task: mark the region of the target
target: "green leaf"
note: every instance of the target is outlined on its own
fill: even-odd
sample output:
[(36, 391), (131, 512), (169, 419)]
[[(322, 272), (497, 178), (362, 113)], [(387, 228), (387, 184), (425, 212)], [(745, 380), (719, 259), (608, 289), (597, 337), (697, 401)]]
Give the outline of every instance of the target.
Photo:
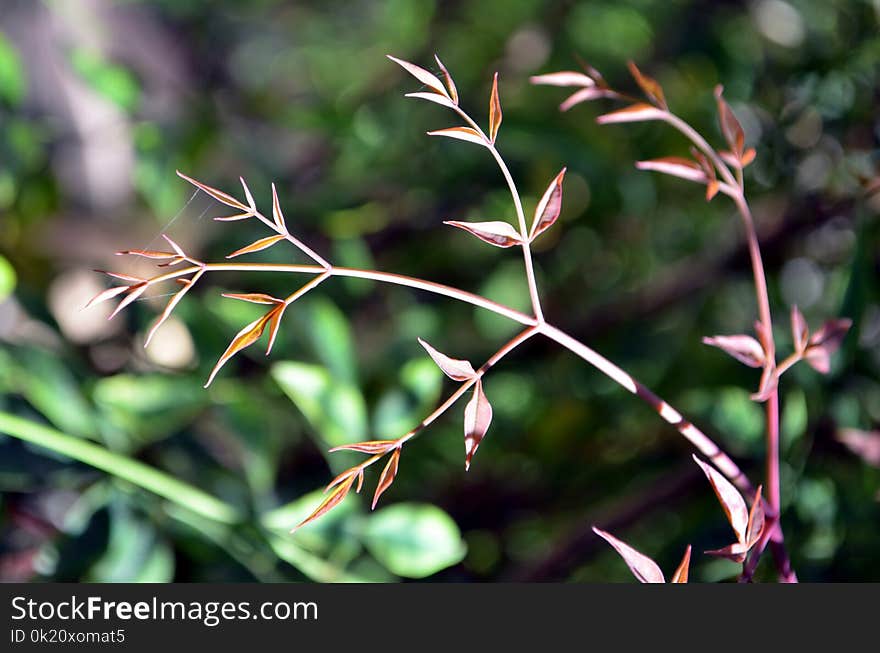
[(0, 32), (0, 98), (4, 99), (15, 106), (22, 100), (26, 90), (26, 80), (25, 75), (18, 52), (4, 35)]
[(126, 69), (108, 62), (98, 53), (83, 49), (75, 49), (70, 59), (73, 68), (95, 91), (123, 109), (129, 111), (133, 110), (139, 102), (141, 90), (134, 76)]
[(0, 255), (0, 303), (11, 295), (15, 288), (17, 279), (15, 270), (7, 259)]
[(455, 523), (448, 514), (436, 507), (428, 504), (402, 503), (379, 510), (370, 517), (364, 529), (363, 538), (368, 549), (377, 560), (397, 575), (412, 578), (424, 578), (461, 561), (466, 551), (466, 546)]
[(151, 523), (136, 517), (124, 503), (118, 501), (111, 505), (111, 522), (109, 543), (104, 554), (90, 570), (85, 580), (92, 582), (122, 582), (159, 583), (172, 581), (174, 573), (174, 557), (170, 545), (160, 537)]
[(336, 446), (365, 439), (367, 434), (367, 414), (365, 401), (357, 388), (347, 383), (337, 382), (324, 367), (290, 361), (282, 361), (272, 366), (270, 373), (285, 393), (296, 405), (327, 445)]
[(315, 297), (310, 304), (310, 328), (308, 332), (317, 355), (326, 366), (337, 381), (353, 384), (356, 380), (356, 355), (350, 327), (346, 316), (330, 301), (321, 297)]
[(94, 467), (156, 494), (207, 518), (226, 523), (237, 523), (240, 519), (239, 512), (235, 507), (167, 474), (133, 459), (110, 451), (105, 448), (8, 413), (0, 412), (0, 432), (23, 440)]

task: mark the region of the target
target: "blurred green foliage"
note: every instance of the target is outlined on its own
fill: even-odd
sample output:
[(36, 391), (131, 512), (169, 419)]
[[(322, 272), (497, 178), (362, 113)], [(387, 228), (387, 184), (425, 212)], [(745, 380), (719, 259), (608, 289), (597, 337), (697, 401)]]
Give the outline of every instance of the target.
[[(287, 532), (317, 503), (320, 487), (359, 456), (325, 451), (336, 443), (401, 435), (452, 390), (415, 341), (421, 336), (448, 354), (482, 363), (514, 329), (505, 320), (441, 298), (355, 279), (333, 279), (289, 309), (271, 360), (250, 349), (231, 361), (208, 391), (201, 388), (214, 361), (257, 308), (219, 297), (220, 291), (289, 293), (296, 285), (289, 275), (218, 275), (192, 292), (146, 352), (142, 340), (164, 299), (146, 299), (108, 323), (100, 309), (79, 310), (103, 282), (90, 269), (142, 270), (112, 251), (156, 244), (164, 230), (202, 259), (215, 260), (265, 233), (252, 223), (214, 223), (222, 209), (173, 175), (176, 168), (233, 193), (242, 174), (264, 208), (274, 180), (291, 229), (337, 264), (411, 274), (479, 292), (518, 309), (529, 308), (519, 257), (442, 226), (441, 220), (510, 219), (513, 208), (494, 163), (477, 147), (425, 138), (425, 131), (456, 124), (442, 108), (403, 98), (418, 85), (383, 56), (388, 52), (433, 69), (432, 53), (441, 54), (470, 113), (483, 118), (493, 71), (499, 70), (504, 120), (498, 141), (531, 211), (550, 179), (567, 164), (562, 217), (536, 244), (537, 273), (549, 319), (631, 371), (719, 440), (756, 479), (763, 472), (762, 411), (748, 399), (758, 375), (699, 343), (702, 335), (748, 331), (756, 316), (747, 259), (735, 215), (722, 197), (706, 204), (698, 187), (633, 169), (634, 160), (688, 152), (680, 136), (657, 125), (598, 127), (599, 105), (558, 113), (562, 92), (528, 84), (529, 75), (576, 67), (583, 56), (616, 86), (633, 87), (624, 67), (629, 57), (662, 83), (673, 109), (719, 143), (711, 89), (720, 82), (759, 156), (745, 175), (764, 245), (780, 347), (789, 347), (786, 313), (797, 302), (812, 325), (841, 314), (856, 323), (827, 378), (797, 366), (783, 384), (783, 520), (795, 567), (803, 580), (859, 581), (880, 578), (880, 472), (835, 440), (838, 427), (876, 429), (880, 419), (880, 322), (878, 201), (860, 198), (860, 178), (876, 177), (880, 123), (877, 107), (880, 6), (873, 0), (759, 0), (745, 4), (678, 0), (433, 2), (429, 0), (208, 2), (187, 0), (75, 3), (9, 1), (0, 19), (0, 413), (61, 435), (76, 460), (0, 435), (0, 578), (103, 581), (314, 580), (630, 580), (623, 562), (588, 530), (596, 522), (672, 569), (687, 542), (698, 552), (726, 544), (729, 529), (685, 442), (637, 400), (575, 358), (536, 338), (485, 378), (496, 420), (465, 475), (459, 405), (404, 450), (397, 479), (373, 513), (359, 495), (292, 537)], [(730, 580), (737, 566), (695, 555), (692, 578)], [(205, 493), (230, 510), (230, 524), (187, 500)], [(143, 490), (143, 471), (162, 491)], [(275, 247), (254, 260), (280, 260)], [(774, 577), (763, 562), (757, 578)]]

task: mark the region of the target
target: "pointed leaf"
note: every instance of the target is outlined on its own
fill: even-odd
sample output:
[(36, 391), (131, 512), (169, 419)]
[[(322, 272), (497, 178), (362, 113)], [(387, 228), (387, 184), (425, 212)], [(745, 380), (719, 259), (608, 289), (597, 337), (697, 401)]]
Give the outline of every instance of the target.
[(521, 244), (522, 242), (520, 235), (513, 226), (506, 222), (500, 221), (476, 222), (444, 221), (445, 224), (462, 229), (476, 236), (485, 242), (498, 247), (505, 248)]
[(455, 108), (456, 105), (448, 98), (436, 93), (422, 92), (406, 93), (405, 97), (421, 99), (433, 102), (449, 108)]
[(254, 212), (248, 212), (246, 213), (238, 214), (230, 216), (222, 216), (214, 217), (213, 220), (218, 221), (230, 221), (228, 222), (242, 220), (254, 217)]
[(258, 304), (263, 304), (265, 305), (283, 303), (283, 300), (274, 297), (263, 293), (223, 293), (222, 296), (226, 298), (230, 298)]
[(744, 146), (744, 133), (740, 123), (727, 103), (723, 98), (723, 86), (719, 85), (715, 87), (715, 96), (717, 101), (719, 117), (719, 121), (722, 133), (731, 150), (736, 157), (738, 161), (742, 161)]
[(162, 234), (163, 238), (171, 245), (175, 252), (178, 256), (185, 259), (186, 255), (181, 247), (166, 234)]
[(110, 299), (130, 290), (131, 286), (125, 285), (110, 288), (100, 292), (90, 299), (83, 308), (84, 310), (102, 302)]
[(809, 329), (805, 320), (802, 314), (796, 305), (793, 305), (791, 309), (791, 329), (794, 347), (797, 352), (803, 352), (807, 345), (809, 338)]
[(581, 103), (601, 98), (609, 98), (617, 96), (614, 92), (604, 89), (596, 87), (583, 88), (577, 91), (564, 100), (560, 105), (559, 109), (562, 111), (567, 111), (573, 107)]
[(240, 176), (240, 181), (244, 191), (247, 203), (249, 207), (252, 212), (256, 212), (256, 204), (252, 195), (252, 194), (243, 177)]
[(636, 82), (651, 102), (665, 110), (668, 108), (662, 88), (656, 80), (642, 73), (638, 68), (634, 62), (630, 61), (628, 64), (629, 69)]
[(186, 175), (178, 170), (177, 174), (182, 178), (221, 202), (244, 212), (249, 212), (249, 207), (239, 201), (231, 195), (202, 183)]
[(385, 453), (398, 444), (398, 440), (374, 440), (360, 442), (333, 447), (330, 452), (346, 450), (359, 452), (372, 455)]
[(852, 325), (852, 321), (847, 318), (829, 320), (809, 338), (808, 345), (805, 352), (805, 361), (819, 373), (827, 374), (830, 370), (830, 356), (838, 350), (846, 334)]
[(673, 575), (670, 582), (673, 583), (683, 584), (688, 582), (689, 572), (689, 566), (692, 548), (691, 545), (688, 545), (682, 560)]
[(246, 326), (235, 336), (226, 350), (215, 365), (205, 385), (206, 388), (211, 384), (216, 375), (225, 363), (237, 353), (259, 340), (272, 316), (272, 311), (271, 311)]
[(574, 86), (587, 87), (595, 87), (595, 81), (590, 77), (584, 73), (573, 71), (562, 71), (558, 72), (532, 76), (530, 78), (530, 83), (538, 85), (545, 85), (561, 87), (570, 87)]
[(138, 299), (146, 290), (149, 284), (145, 282), (140, 284), (136, 284), (129, 287), (129, 292), (121, 301), (107, 319), (111, 319), (114, 317), (126, 307)]
[(266, 352), (266, 356), (270, 355), (276, 339), (282, 318), (287, 305), (284, 301), (275, 308), (270, 311), (269, 328), (269, 334)]
[(745, 502), (737, 489), (719, 472), (713, 467), (705, 463), (693, 454), (694, 459), (704, 472), (717, 496), (734, 531), (740, 543), (745, 543), (749, 517), (749, 513)]
[(748, 366), (756, 368), (763, 366), (765, 361), (765, 354), (763, 349), (759, 342), (751, 336), (743, 335), (724, 336), (720, 335), (712, 337), (704, 337), (702, 341), (705, 344), (716, 347), (721, 349), (731, 356)]
[(562, 198), (562, 184), (567, 168), (563, 168), (549, 185), (536, 208), (531, 229), (530, 241), (534, 239), (554, 224), (561, 212)]
[(145, 338), (144, 347), (147, 347), (158, 330), (171, 314), (176, 306), (204, 273), (204, 269), (200, 269), (188, 282), (184, 284), (182, 289), (173, 295), (167, 304), (161, 315), (158, 317)]
[(492, 408), (483, 390), (482, 382), (479, 378), (476, 382), (472, 399), (467, 405), (464, 412), (464, 430), (466, 454), (465, 469), (469, 469), (472, 459), (488, 429), (491, 422), (493, 413)]
[(502, 122), (502, 113), (498, 89), (498, 73), (496, 72), (493, 79), (493, 84), (490, 97), (489, 110), (489, 135), (490, 141), (494, 144), (499, 129)]
[(373, 498), (371, 508), (374, 510), (380, 497), (391, 485), (396, 477), (401, 449), (399, 447), (394, 450), (380, 476)]
[(424, 69), (414, 64), (397, 58), (391, 55), (385, 55), (391, 60), (399, 65), (421, 82), (432, 90), (444, 96), (449, 97), (447, 92), (442, 83), (436, 76)]
[(457, 106), (459, 99), (456, 87), (452, 78), (452, 77), (445, 66), (439, 58), (440, 57), (435, 53), (435, 59), (441, 71), (448, 90), (451, 101)]
[(486, 147), (486, 143), (482, 136), (474, 129), (467, 127), (455, 127), (440, 130), (430, 131), (426, 134), (433, 136), (443, 136), (475, 143)]
[(665, 583), (664, 575), (657, 564), (651, 559), (607, 532), (593, 526), (592, 530), (598, 535), (607, 541), (618, 553), (623, 559), (636, 578), (643, 583)]
[(708, 550), (704, 552), (705, 554), (729, 559), (737, 563), (741, 563), (745, 561), (748, 549), (744, 544), (738, 542), (719, 549), (713, 550)]
[(145, 282), (146, 279), (129, 274), (113, 272), (99, 269), (96, 269), (95, 272), (101, 273), (117, 279), (138, 283)]
[(772, 393), (776, 391), (778, 386), (778, 376), (772, 363), (764, 367), (759, 385), (758, 391), (749, 396), (751, 399), (758, 402), (764, 402), (768, 400)]
[(706, 183), (708, 179), (702, 167), (696, 161), (681, 157), (670, 156), (656, 159), (636, 162), (636, 167), (641, 170), (646, 170), (659, 172), (673, 176), (701, 183)]
[(287, 234), (287, 229), (274, 182), (271, 184), (273, 203), (273, 219), (280, 232)]
[(662, 110), (648, 104), (642, 103), (638, 103), (600, 116), (596, 119), (599, 124), (608, 124), (634, 122), (657, 120), (662, 119), (665, 114)]
[(258, 240), (226, 256), (227, 259), (236, 257), (247, 253), (251, 253), (263, 250), (285, 239), (285, 235), (277, 234), (277, 235), (266, 237)]
[(322, 516), (341, 503), (347, 495), (351, 488), (355, 479), (355, 475), (350, 475), (345, 481), (333, 489), (328, 495), (313, 512), (290, 531), (292, 533), (307, 524)]
[(178, 254), (171, 252), (152, 250), (135, 249), (137, 250), (125, 250), (116, 252), (116, 255), (132, 255), (157, 260), (163, 260), (180, 258)]
[(765, 523), (765, 516), (762, 498), (762, 486), (758, 486), (749, 515), (747, 533), (745, 542), (747, 549), (751, 549), (762, 535)]
[(475, 373), (474, 369), (469, 361), (465, 360), (451, 358), (438, 351), (425, 341), (419, 338), (418, 341), (426, 350), (434, 361), (443, 372), (452, 379), (456, 381), (465, 381), (474, 377)]

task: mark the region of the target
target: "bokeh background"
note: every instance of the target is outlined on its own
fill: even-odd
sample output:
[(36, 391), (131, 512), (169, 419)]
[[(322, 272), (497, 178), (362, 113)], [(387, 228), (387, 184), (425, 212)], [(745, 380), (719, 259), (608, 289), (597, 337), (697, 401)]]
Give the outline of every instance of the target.
[[(491, 75), (499, 70), (504, 119), (498, 144), (523, 192), (528, 213), (558, 169), (567, 164), (562, 219), (536, 243), (537, 271), (549, 319), (622, 365), (719, 440), (754, 477), (762, 476), (762, 409), (749, 400), (759, 374), (699, 342), (703, 335), (749, 331), (756, 310), (740, 225), (724, 197), (707, 204), (696, 185), (635, 170), (633, 160), (688, 152), (681, 137), (660, 125), (598, 126), (596, 104), (558, 113), (564, 90), (528, 85), (529, 75), (577, 67), (578, 56), (598, 67), (615, 86), (634, 88), (624, 66), (630, 57), (663, 84), (672, 108), (720, 145), (712, 88), (720, 82), (759, 156), (745, 175), (764, 248), (780, 346), (788, 352), (787, 311), (796, 302), (815, 328), (827, 317), (850, 316), (855, 325), (825, 378), (800, 365), (783, 380), (783, 521), (795, 567), (803, 581), (880, 580), (880, 348), (878, 197), (862, 193), (862, 180), (877, 176), (880, 4), (875, 0), (638, 0), (542, 2), (536, 0), (315, 2), (154, 0), (147, 2), (1, 0), (0, 28), (0, 411), (99, 445), (202, 490), (238, 511), (238, 520), (213, 519), (186, 492), (164, 498), (47, 450), (0, 434), (0, 577), (4, 580), (180, 581), (393, 580), (417, 578), (445, 581), (631, 581), (624, 563), (588, 529), (595, 522), (672, 569), (689, 542), (697, 552), (730, 543), (729, 527), (686, 442), (643, 404), (565, 351), (537, 338), (506, 359), (484, 382), (496, 416), (468, 474), (464, 472), (460, 404), (404, 450), (397, 480), (372, 514), (366, 497), (354, 496), (329, 516), (291, 538), (285, 531), (317, 503), (317, 490), (356, 456), (324, 453), (334, 443), (399, 436), (452, 391), (416, 342), (419, 335), (447, 353), (480, 363), (513, 333), (514, 326), (469, 306), (407, 289), (335, 279), (291, 307), (270, 360), (255, 346), (229, 363), (208, 391), (201, 386), (230, 339), (260, 308), (219, 297), (222, 291), (261, 291), (283, 296), (298, 282), (287, 275), (219, 274), (202, 281), (144, 351), (144, 333), (166, 299), (145, 299), (108, 323), (108, 308), (80, 309), (106, 282), (93, 268), (138, 272), (142, 264), (113, 256), (117, 249), (158, 246), (163, 231), (208, 261), (266, 234), (257, 224), (213, 222), (224, 208), (175, 176), (175, 168), (237, 195), (242, 174), (266, 211), (274, 180), (293, 231), (339, 265), (370, 267), (438, 280), (528, 309), (519, 254), (486, 246), (440, 221), (514, 218), (509, 196), (491, 157), (473, 145), (425, 137), (425, 131), (457, 124), (444, 108), (402, 97), (419, 85), (383, 56), (388, 52), (433, 69), (432, 53), (441, 54), (470, 112), (484, 122)], [(737, 565), (696, 555), (691, 578), (702, 581), (730, 580)], [(282, 245), (253, 259), (292, 262), (303, 259)], [(765, 560), (757, 578), (775, 577)]]

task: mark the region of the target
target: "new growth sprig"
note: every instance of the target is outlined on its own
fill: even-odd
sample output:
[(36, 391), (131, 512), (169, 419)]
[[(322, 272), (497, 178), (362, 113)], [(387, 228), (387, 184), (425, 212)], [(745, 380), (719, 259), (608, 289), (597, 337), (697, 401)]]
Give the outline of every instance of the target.
[[(445, 354), (422, 339), (418, 340), (430, 357), (457, 387), (438, 407), (411, 430), (394, 439), (357, 442), (333, 448), (365, 454), (365, 460), (339, 474), (326, 487), (324, 500), (294, 530), (324, 515), (342, 502), (351, 490), (361, 492), (366, 468), (384, 459), (372, 499), (373, 508), (396, 479), (404, 446), (466, 395), (470, 396), (463, 410), (464, 462), (467, 471), (492, 422), (492, 407), (484, 389), (483, 377), (510, 353), (538, 334), (570, 351), (647, 403), (712, 463), (699, 461), (727, 510), (738, 540), (727, 552), (737, 558), (760, 545), (768, 529), (758, 527), (757, 514), (777, 515), (778, 500), (767, 503), (735, 462), (701, 430), (635, 378), (572, 335), (564, 332), (545, 320), (530, 244), (556, 223), (561, 212), (565, 167), (548, 183), (531, 218), (527, 220), (519, 192), (508, 167), (497, 147), (503, 119), (498, 73), (493, 76), (488, 105), (486, 131), (464, 109), (452, 76), (436, 56), (437, 73), (388, 55), (424, 87), (406, 96), (428, 101), (451, 110), (463, 124), (431, 131), (427, 134), (468, 142), (489, 151), (507, 185), (513, 206), (514, 219), (471, 222), (447, 220), (445, 224), (464, 231), (492, 246), (521, 249), (523, 270), (531, 301), (531, 312), (524, 313), (468, 291), (422, 279), (380, 271), (334, 266), (289, 231), (273, 184), (272, 219), (259, 212), (246, 182), (241, 179), (244, 201), (178, 172), (181, 177), (236, 212), (218, 221), (259, 220), (272, 234), (230, 253), (227, 260), (274, 247), (286, 241), (310, 257), (315, 264), (223, 262), (203, 262), (192, 257), (166, 236), (172, 251), (129, 250), (121, 253), (163, 261), (159, 266), (174, 268), (146, 278), (107, 272), (112, 277), (126, 282), (96, 295), (91, 304), (124, 295), (113, 316), (150, 288), (168, 282), (182, 285), (149, 332), (148, 341), (193, 285), (209, 273), (228, 271), (282, 273), (308, 275), (312, 278), (283, 299), (259, 292), (229, 293), (223, 296), (266, 306), (264, 315), (240, 329), (209, 375), (207, 387), (230, 358), (258, 341), (268, 329), (267, 355), (271, 349), (288, 306), (331, 277), (353, 277), (403, 286), (465, 302), (517, 322), (523, 329), (480, 365)], [(705, 184), (710, 197), (721, 191), (745, 206), (741, 171), (755, 155), (744, 147), (744, 138), (732, 112), (725, 108), (732, 141), (729, 152), (718, 153), (668, 110), (661, 86), (632, 67), (651, 104), (640, 103), (604, 117), (604, 122), (626, 122), (636, 120), (665, 120), (690, 136), (696, 147), (693, 161), (661, 160), (639, 164)], [(845, 330), (841, 324), (828, 325), (811, 337), (804, 326), (796, 360), (775, 364), (769, 309), (761, 309), (761, 343), (736, 338), (735, 343), (717, 338), (712, 342), (765, 369), (764, 389), (770, 386), (786, 368), (802, 358), (820, 367)], [(556, 73), (535, 78), (535, 82), (580, 88), (563, 106), (598, 98), (626, 99), (624, 95), (612, 90), (595, 70)], [(686, 581), (691, 549), (672, 578), (678, 583)], [(754, 498), (751, 513), (742, 527), (742, 494)], [(663, 578), (652, 569), (641, 574), (646, 578)], [(622, 552), (623, 544), (604, 534)], [(719, 107), (726, 106), (718, 93)]]
[(830, 319), (812, 336), (797, 306), (791, 308), (791, 328), (794, 352), (778, 363), (766, 275), (754, 221), (745, 193), (744, 169), (756, 158), (756, 149), (746, 146), (745, 132), (735, 114), (723, 96), (723, 87), (719, 85), (714, 89), (720, 131), (728, 149), (716, 149), (694, 128), (670, 110), (662, 87), (656, 80), (641, 72), (634, 62), (629, 62), (630, 72), (647, 102), (611, 88), (599, 72), (585, 64), (583, 73), (568, 71), (531, 77), (531, 83), (578, 88), (559, 107), (564, 112), (583, 102), (604, 98), (627, 102), (627, 106), (599, 116), (596, 121), (602, 125), (651, 121), (664, 122), (680, 132), (691, 144), (691, 158), (671, 156), (636, 162), (636, 168), (662, 173), (704, 185), (706, 200), (710, 201), (720, 192), (734, 202), (744, 227), (750, 258), (757, 302), (758, 320), (754, 324), (755, 334), (719, 335), (703, 338), (705, 344), (719, 348), (743, 364), (762, 370), (757, 390), (751, 395), (753, 400), (764, 403), (766, 414), (766, 483), (768, 494), (765, 507), (767, 522), (762, 534), (747, 546), (741, 538), (736, 546), (737, 558), (754, 547), (754, 553), (744, 569), (743, 579), (749, 580), (766, 545), (770, 541), (782, 581), (797, 581), (783, 546), (783, 535), (780, 523), (779, 396), (778, 386), (782, 374), (802, 359), (818, 372), (829, 373), (830, 357), (839, 347), (852, 322), (847, 318)]

